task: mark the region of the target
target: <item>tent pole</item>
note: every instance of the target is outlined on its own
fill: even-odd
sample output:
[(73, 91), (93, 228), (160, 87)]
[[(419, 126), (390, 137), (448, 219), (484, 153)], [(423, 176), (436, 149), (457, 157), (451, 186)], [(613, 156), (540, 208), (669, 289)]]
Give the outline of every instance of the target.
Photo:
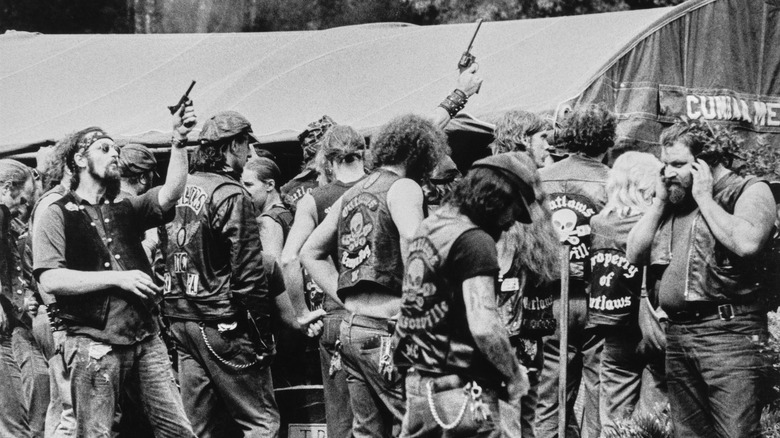
[(560, 256), (561, 291), (559, 325), (560, 334), (559, 341), (559, 357), (558, 400), (558, 438), (566, 438), (567, 416), (567, 379), (568, 357), (568, 340), (569, 300), (569, 281), (570, 267), (569, 263), (570, 253), (570, 245), (566, 242), (561, 247)]

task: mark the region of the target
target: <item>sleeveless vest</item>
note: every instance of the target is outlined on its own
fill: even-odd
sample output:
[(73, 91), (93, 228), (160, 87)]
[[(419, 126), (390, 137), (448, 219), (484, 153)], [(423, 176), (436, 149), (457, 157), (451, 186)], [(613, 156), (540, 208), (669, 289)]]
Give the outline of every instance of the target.
[(462, 234), (477, 227), (468, 218), (449, 206), (444, 206), (423, 221), (410, 247), (403, 283), (401, 314), (396, 325), (396, 335), (398, 342), (395, 352), (395, 365), (440, 374), (459, 374), (482, 381), (496, 381), (499, 375), (495, 368), (484, 358), (477, 348), (468, 326), (461, 284), (455, 284), (447, 275), (447, 263), (452, 246)]
[(283, 242), (286, 242), (287, 237), (289, 233), (293, 220), (293, 216), (290, 210), (285, 207), (281, 205), (275, 205), (267, 212), (261, 214), (261, 217), (268, 217), (275, 221), (282, 227), (283, 235)]
[[(723, 303), (752, 303), (757, 299), (764, 286), (758, 279), (762, 278), (764, 259), (768, 255), (763, 251), (752, 257), (740, 257), (729, 250), (716, 239), (699, 211), (693, 220), (691, 241), (688, 253), (686, 282), (684, 292), (686, 301), (699, 301)], [(753, 177), (742, 177), (730, 172), (716, 181), (713, 187), (713, 198), (727, 213), (733, 214), (736, 202), (749, 186), (766, 180)], [(660, 225), (651, 248), (651, 264), (668, 264), (671, 256), (671, 240), (673, 223), (671, 216), (666, 216)]]
[[(25, 285), (22, 276), (21, 256), (17, 239), (20, 237), (14, 227), (9, 208), (0, 204), (0, 285), (1, 289), (0, 296), (0, 303), (9, 320), (8, 331), (19, 325), (30, 327), (32, 322), (24, 307)], [(25, 241), (30, 240), (28, 235)]]
[(638, 315), (642, 276), (642, 268), (627, 261), (626, 254), (626, 244), (629, 232), (642, 215), (637, 215), (624, 218), (619, 217), (615, 212), (596, 215), (591, 222), (593, 233), (592, 248), (590, 260), (591, 270), (591, 284), (588, 311), (588, 326), (623, 326), (636, 325)]
[(391, 172), (379, 169), (355, 185), (343, 195), (338, 227), (337, 258), (340, 268), (338, 283), (338, 294), (342, 300), (354, 291), (379, 287), (392, 294), (400, 296), (403, 271), (399, 233), (391, 217), (387, 202), (387, 194), (391, 186), (402, 177)]
[[(230, 287), (231, 267), (230, 247), (213, 234), (210, 220), (214, 208), (212, 204), (215, 191), (220, 187), (227, 186), (226, 190), (237, 193), (244, 193), (245, 189), (237, 182), (225, 176), (213, 173), (197, 172), (188, 176), (187, 184), (184, 193), (176, 205), (176, 218), (166, 225), (166, 235), (165, 313), (169, 317), (198, 320), (203, 319), (210, 320), (230, 318), (236, 314), (238, 309), (231, 303), (232, 295)], [(206, 279), (216, 277), (221, 279), (219, 287), (213, 287)]]
[[(348, 190), (361, 180), (357, 180), (349, 183), (345, 183), (337, 180), (313, 190), (310, 193), (314, 201), (317, 215), (316, 222), (318, 224), (322, 222), (330, 210), (331, 206)], [(342, 308), (333, 298), (326, 294), (314, 281), (306, 269), (302, 267), (302, 274), (304, 285), (305, 297), (306, 303), (310, 310), (315, 310), (321, 308), (327, 311), (337, 310)], [(338, 267), (338, 260), (334, 253), (333, 258)]]
[[(111, 254), (95, 228), (90, 217), (79, 204), (72, 191), (53, 203), (62, 211), (64, 222), (64, 229), (66, 248), (65, 253), (66, 267), (73, 270), (84, 271), (97, 271), (112, 270)], [(105, 219), (113, 224), (106, 237), (112, 240), (112, 248), (115, 248), (114, 257), (122, 260), (125, 270), (140, 270), (151, 276), (151, 269), (141, 243), (144, 235), (129, 232), (137, 227), (133, 222), (132, 207), (128, 199), (112, 203), (109, 208), (104, 210)], [(117, 288), (111, 288), (107, 291), (70, 296), (62, 295), (57, 296), (60, 318), (77, 324), (104, 330), (112, 295), (120, 295), (129, 300), (137, 300), (134, 296)], [(111, 230), (121, 230), (112, 234)]]

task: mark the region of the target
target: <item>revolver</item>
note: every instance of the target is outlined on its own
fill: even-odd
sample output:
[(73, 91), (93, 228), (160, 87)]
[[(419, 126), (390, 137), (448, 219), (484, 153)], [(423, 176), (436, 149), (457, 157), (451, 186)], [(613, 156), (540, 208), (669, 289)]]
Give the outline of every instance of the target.
[[(476, 61), (476, 57), (470, 52), (478, 32), (479, 32), (483, 19), (477, 19), (477, 26), (473, 35), (466, 50), (462, 54), (458, 63), (458, 68), (461, 73), (472, 65)], [(477, 89), (477, 93), (480, 91)]]

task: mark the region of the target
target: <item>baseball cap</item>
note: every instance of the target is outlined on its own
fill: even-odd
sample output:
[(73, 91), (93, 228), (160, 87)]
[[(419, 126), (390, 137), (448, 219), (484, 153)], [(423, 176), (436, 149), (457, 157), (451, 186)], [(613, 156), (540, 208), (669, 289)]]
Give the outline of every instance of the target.
[(209, 143), (232, 137), (246, 131), (255, 142), (259, 142), (257, 138), (252, 132), (251, 125), (247, 118), (235, 111), (223, 111), (214, 115), (204, 122), (199, 137), (200, 143)]
[(150, 149), (142, 145), (131, 143), (121, 147), (119, 154), (119, 164), (121, 172), (121, 176), (126, 177), (150, 171), (154, 171), (156, 176), (157, 161)]
[(535, 177), (533, 170), (524, 164), (517, 152), (509, 152), (486, 157), (477, 161), (472, 164), (472, 168), (483, 167), (497, 170), (512, 183), (516, 190), (520, 195), (518, 199), (522, 204), (524, 208), (520, 215), (520, 222), (527, 223), (532, 223), (531, 219), (529, 205), (535, 201), (534, 183)]

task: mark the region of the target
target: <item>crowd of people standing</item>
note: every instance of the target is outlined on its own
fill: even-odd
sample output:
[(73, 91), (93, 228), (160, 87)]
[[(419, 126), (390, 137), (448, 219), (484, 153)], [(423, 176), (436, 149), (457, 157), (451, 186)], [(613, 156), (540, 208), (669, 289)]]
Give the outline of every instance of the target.
[[(668, 410), (676, 437), (753, 437), (759, 433), (768, 309), (761, 269), (775, 229), (776, 203), (767, 181), (729, 171), (737, 147), (727, 130), (697, 121), (679, 121), (660, 136), (660, 157), (636, 150), (614, 155), (616, 117), (602, 105), (583, 106), (569, 113), (559, 126), (538, 114), (512, 110), (498, 120), (489, 153), (461, 175), (451, 158), (443, 129), (481, 86), (476, 64), (462, 73), (455, 89), (430, 115), (403, 115), (388, 122), (367, 142), (358, 131), (324, 116), (299, 136), (305, 162), (301, 173), (285, 185), (273, 155), (257, 148), (250, 121), (234, 110), (217, 113), (201, 124), (197, 147), (188, 154), (188, 136), (198, 121), (191, 101), (173, 116), (170, 157), (163, 185), (155, 186), (158, 164), (154, 154), (141, 144), (119, 145), (99, 126), (79, 130), (40, 152), (34, 169), (12, 159), (0, 159), (0, 304), (0, 437), (135, 436), (140, 433), (163, 437), (273, 437), (279, 435), (280, 417), (273, 388), (302, 372), (301, 358), (320, 368), (328, 437), (558, 437), (558, 369), (566, 365), (566, 437), (599, 438), (629, 416)], [(567, 272), (569, 303), (561, 302), (561, 270)], [(307, 344), (308, 354), (296, 356), (290, 345)], [(567, 322), (558, 320), (562, 303), (571, 308)], [(582, 422), (573, 412), (578, 396), (582, 401)]]

